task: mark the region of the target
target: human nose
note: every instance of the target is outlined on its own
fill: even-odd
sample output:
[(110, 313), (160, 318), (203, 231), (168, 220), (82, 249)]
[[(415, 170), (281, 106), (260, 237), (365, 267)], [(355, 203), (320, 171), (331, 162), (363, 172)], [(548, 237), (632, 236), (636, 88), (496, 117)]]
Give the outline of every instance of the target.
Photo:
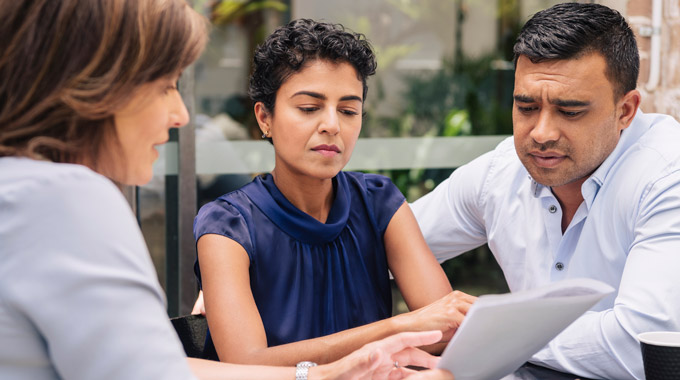
[(189, 114), (187, 109), (179, 92), (175, 92), (174, 96), (172, 98), (170, 108), (170, 127), (180, 128), (189, 123)]
[(542, 110), (539, 114), (535, 124), (532, 129), (530, 133), (531, 138), (537, 143), (542, 144), (552, 141), (557, 141), (559, 138), (559, 130), (555, 123), (551, 118), (547, 110)]
[(340, 129), (339, 119), (337, 114), (337, 110), (332, 107), (329, 107), (328, 111), (323, 113), (322, 118), (319, 124), (319, 133), (327, 133), (331, 135), (335, 135), (335, 134), (339, 133)]

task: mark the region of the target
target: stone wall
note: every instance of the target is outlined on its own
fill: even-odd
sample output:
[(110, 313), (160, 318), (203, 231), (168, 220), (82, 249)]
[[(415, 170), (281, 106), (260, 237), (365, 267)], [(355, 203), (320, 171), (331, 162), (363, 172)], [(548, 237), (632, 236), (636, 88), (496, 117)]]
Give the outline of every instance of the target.
[(662, 0), (662, 8), (661, 49), (659, 81), (654, 89), (649, 87), (649, 81), (651, 50), (651, 38), (640, 32), (652, 26), (652, 6), (653, 0), (628, 0), (627, 7), (627, 19), (637, 36), (641, 61), (640, 73), (638, 88), (642, 94), (642, 111), (647, 112), (653, 112), (669, 114), (680, 120), (680, 0)]

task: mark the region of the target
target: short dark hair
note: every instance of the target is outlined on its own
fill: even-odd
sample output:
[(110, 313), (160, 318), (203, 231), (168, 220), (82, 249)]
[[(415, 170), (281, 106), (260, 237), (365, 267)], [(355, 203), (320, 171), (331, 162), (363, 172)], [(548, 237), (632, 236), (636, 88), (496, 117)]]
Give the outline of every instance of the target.
[(602, 5), (590, 3), (562, 3), (537, 13), (527, 22), (521, 30), (513, 49), (516, 64), (519, 56), (524, 55), (534, 63), (556, 59), (574, 59), (593, 52), (601, 54), (605, 59), (607, 66), (605, 74), (613, 86), (615, 99), (636, 88), (639, 71), (639, 54), (634, 34), (622, 15), (617, 11)]
[(303, 69), (306, 63), (319, 59), (325, 60), (335, 63), (349, 63), (354, 67), (363, 85), (363, 101), (367, 94), (367, 77), (374, 74), (377, 66), (374, 53), (370, 44), (363, 34), (355, 33), (346, 30), (342, 25), (320, 22), (308, 19), (297, 19), (275, 30), (255, 51), (253, 72), (250, 78), (249, 94), (253, 102), (262, 102), (268, 112), (273, 112), (276, 98), (276, 93), (286, 79)]

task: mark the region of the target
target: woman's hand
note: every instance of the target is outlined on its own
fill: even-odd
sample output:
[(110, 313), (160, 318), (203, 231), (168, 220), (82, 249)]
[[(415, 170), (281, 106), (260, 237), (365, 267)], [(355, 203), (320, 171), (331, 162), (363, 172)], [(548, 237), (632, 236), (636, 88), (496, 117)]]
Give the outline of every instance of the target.
[(449, 341), (462, 322), (472, 304), (476, 301), (477, 297), (469, 295), (460, 291), (453, 291), (440, 299), (426, 306), (408, 313), (402, 314), (395, 317), (400, 319), (409, 327), (405, 330), (414, 330), (418, 331), (429, 330), (440, 330), (443, 334), (442, 342)]
[[(310, 368), (309, 380), (325, 379), (346, 380), (403, 379), (418, 372), (404, 367), (413, 366), (428, 368), (433, 368), (440, 359), (414, 347), (428, 345), (438, 342), (442, 336), (441, 331), (427, 331), (423, 332), (411, 332), (401, 333), (366, 345), (346, 357), (327, 365)], [(419, 379), (452, 379), (453, 377), (445, 371), (437, 370), (418, 373)]]
[(454, 376), (449, 372), (443, 369), (435, 369), (433, 370), (421, 371), (413, 375), (408, 377), (409, 380), (454, 380)]

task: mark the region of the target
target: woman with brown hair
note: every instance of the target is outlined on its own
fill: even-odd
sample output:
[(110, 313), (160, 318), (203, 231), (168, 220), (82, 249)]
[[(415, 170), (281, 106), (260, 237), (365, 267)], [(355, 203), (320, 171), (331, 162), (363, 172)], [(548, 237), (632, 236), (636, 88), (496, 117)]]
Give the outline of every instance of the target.
[[(152, 164), (159, 154), (154, 147), (168, 140), (168, 130), (187, 124), (189, 116), (175, 86), (181, 71), (199, 57), (206, 41), (206, 22), (182, 0), (28, 0), (3, 3), (0, 11), (0, 220), (0, 379), (190, 379), (197, 375), (202, 378), (294, 378), (295, 368), (249, 367), (187, 359), (165, 313), (164, 297), (153, 270), (142, 236), (128, 205), (114, 184), (142, 185), (151, 178)], [(311, 369), (309, 379), (400, 378), (410, 373), (393, 363), (433, 366), (435, 359), (410, 346), (432, 343), (441, 337), (438, 332), (397, 336), (369, 345), (337, 362)], [(441, 372), (428, 372), (416, 376), (442, 376)]]

